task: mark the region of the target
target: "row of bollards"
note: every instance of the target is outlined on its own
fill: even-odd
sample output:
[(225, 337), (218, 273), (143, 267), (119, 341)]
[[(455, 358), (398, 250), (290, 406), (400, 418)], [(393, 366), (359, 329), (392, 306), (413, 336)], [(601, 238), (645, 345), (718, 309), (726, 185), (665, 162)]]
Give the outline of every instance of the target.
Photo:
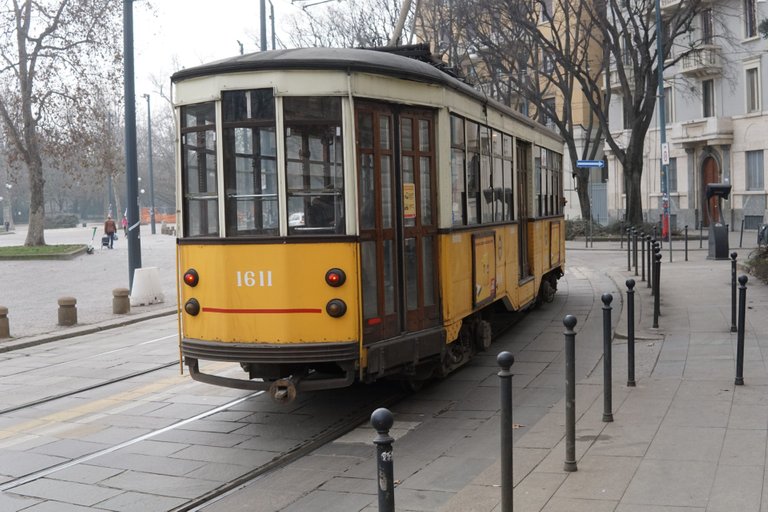
[[(58, 308), (57, 311), (57, 324), (61, 326), (69, 326), (76, 325), (78, 321), (77, 314), (77, 298), (69, 296), (65, 296), (57, 299)], [(126, 288), (117, 288), (113, 290), (112, 308), (113, 314), (128, 314), (130, 311), (130, 305), (129, 290)], [(8, 317), (9, 309), (4, 306), (0, 306), (0, 339), (10, 338), (10, 322)]]
[[(514, 362), (513, 354), (505, 351), (498, 355), (497, 360), (500, 370), (497, 374), (500, 379), (501, 423), (501, 512), (513, 512), (513, 432), (512, 375), (511, 368)], [(394, 422), (391, 411), (381, 408), (373, 412), (370, 422), (378, 434), (374, 440), (377, 450), (377, 480), (379, 512), (394, 512), (394, 487), (392, 445), (394, 439), (388, 434)], [(564, 471), (570, 472), (577, 471), (575, 427), (576, 423), (575, 330), (577, 319), (572, 315), (567, 315), (563, 318), (565, 345), (565, 449)], [(601, 297), (603, 304), (603, 360), (604, 404), (602, 422), (614, 422), (612, 408), (612, 343), (611, 320), (613, 295), (605, 292)], [(635, 279), (626, 279), (627, 295), (627, 387), (636, 387), (635, 368)], [(743, 370), (747, 276), (738, 276), (738, 293), (739, 297), (737, 337), (736, 385), (744, 385)], [(653, 271), (649, 265), (649, 281), (653, 280), (652, 289), (654, 300), (654, 328), (658, 325), (660, 291), (659, 286), (661, 259), (660, 248), (654, 241), (653, 250)], [(732, 275), (735, 276), (736, 253), (732, 253)]]

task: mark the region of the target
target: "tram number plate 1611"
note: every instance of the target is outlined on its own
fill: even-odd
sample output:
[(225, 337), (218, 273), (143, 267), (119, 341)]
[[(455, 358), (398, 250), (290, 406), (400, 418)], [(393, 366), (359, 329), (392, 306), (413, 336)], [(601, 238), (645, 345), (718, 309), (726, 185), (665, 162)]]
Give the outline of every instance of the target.
[(263, 271), (265, 270), (261, 270), (259, 271), (236, 271), (236, 279), (238, 287), (253, 287), (257, 286), (262, 287), (272, 287), (272, 270)]

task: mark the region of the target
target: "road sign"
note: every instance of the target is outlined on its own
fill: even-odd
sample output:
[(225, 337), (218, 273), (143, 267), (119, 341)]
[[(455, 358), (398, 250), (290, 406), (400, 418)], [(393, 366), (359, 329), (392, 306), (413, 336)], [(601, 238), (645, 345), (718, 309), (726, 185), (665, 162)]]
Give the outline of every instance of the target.
[(591, 167), (603, 168), (605, 164), (603, 160), (577, 160), (576, 165), (577, 168), (593, 168)]
[(668, 143), (663, 143), (662, 145), (661, 143), (662, 163), (664, 165), (669, 165), (670, 162), (669, 147)]

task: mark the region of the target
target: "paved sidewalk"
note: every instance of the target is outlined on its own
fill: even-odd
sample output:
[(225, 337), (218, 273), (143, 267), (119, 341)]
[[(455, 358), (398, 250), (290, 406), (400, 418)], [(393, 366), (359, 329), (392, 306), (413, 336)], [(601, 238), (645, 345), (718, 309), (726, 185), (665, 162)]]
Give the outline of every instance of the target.
[[(176, 308), (175, 273), (175, 237), (158, 234), (150, 234), (150, 226), (141, 226), (142, 267), (155, 267), (159, 268), (160, 286), (164, 294), (164, 302), (147, 306), (134, 306), (128, 315), (112, 315), (112, 289), (117, 288), (128, 288), (128, 259), (127, 242), (121, 233), (113, 251), (99, 246), (104, 225), (92, 223), (85, 227), (45, 230), (46, 244), (90, 244), (95, 227), (94, 253), (90, 255), (83, 253), (68, 260), (0, 260), (0, 305), (7, 307), (12, 340), (0, 340), (0, 351), (14, 345), (40, 342), (74, 335), (172, 312)], [(77, 298), (78, 324), (72, 327), (57, 326), (58, 297), (71, 296)], [(26, 237), (26, 225), (17, 225), (15, 232), (0, 234), (0, 246), (23, 245)]]
[[(560, 401), (515, 444), (515, 510), (555, 512), (764, 512), (768, 510), (768, 487), (766, 483), (766, 445), (768, 438), (768, 287), (751, 278), (748, 286), (743, 386), (735, 386), (736, 333), (731, 333), (730, 262), (705, 260), (706, 251), (690, 251), (688, 263), (676, 253), (674, 262), (669, 264), (666, 251), (662, 270), (661, 315), (658, 329), (652, 329), (652, 303), (644, 282), (635, 297), (642, 309), (637, 322), (645, 340), (637, 342), (636, 388), (626, 387), (627, 365), (626, 340), (613, 339), (613, 423), (603, 423), (602, 364), (578, 384), (576, 439), (578, 472), (564, 473), (564, 401)], [(483, 503), (479, 498), (490, 495), (488, 487), (500, 483), (485, 474), (460, 491), (440, 511), (500, 511), (498, 500)], [(624, 280), (635, 275), (626, 271), (626, 254), (596, 249), (580, 252), (570, 246), (569, 259), (588, 258), (592, 264), (605, 270), (624, 292)], [(620, 311), (625, 324), (626, 311)]]

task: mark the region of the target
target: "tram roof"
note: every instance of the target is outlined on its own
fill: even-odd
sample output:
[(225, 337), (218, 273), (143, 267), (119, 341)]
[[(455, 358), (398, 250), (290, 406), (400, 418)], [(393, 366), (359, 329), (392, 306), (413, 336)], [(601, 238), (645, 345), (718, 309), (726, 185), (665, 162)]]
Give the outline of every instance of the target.
[[(363, 49), (337, 48), (299, 48), (267, 51), (236, 56), (181, 70), (172, 75), (171, 80), (175, 83), (188, 79), (220, 74), (265, 70), (291, 69), (312, 70), (333, 70), (354, 71), (391, 76), (423, 82), (440, 84), (459, 91), (479, 101), (490, 104), (534, 128), (538, 129), (542, 127), (530, 119), (502, 104), (489, 98), (469, 85), (425, 62), (383, 51)], [(557, 133), (551, 132), (552, 136), (559, 137)]]

